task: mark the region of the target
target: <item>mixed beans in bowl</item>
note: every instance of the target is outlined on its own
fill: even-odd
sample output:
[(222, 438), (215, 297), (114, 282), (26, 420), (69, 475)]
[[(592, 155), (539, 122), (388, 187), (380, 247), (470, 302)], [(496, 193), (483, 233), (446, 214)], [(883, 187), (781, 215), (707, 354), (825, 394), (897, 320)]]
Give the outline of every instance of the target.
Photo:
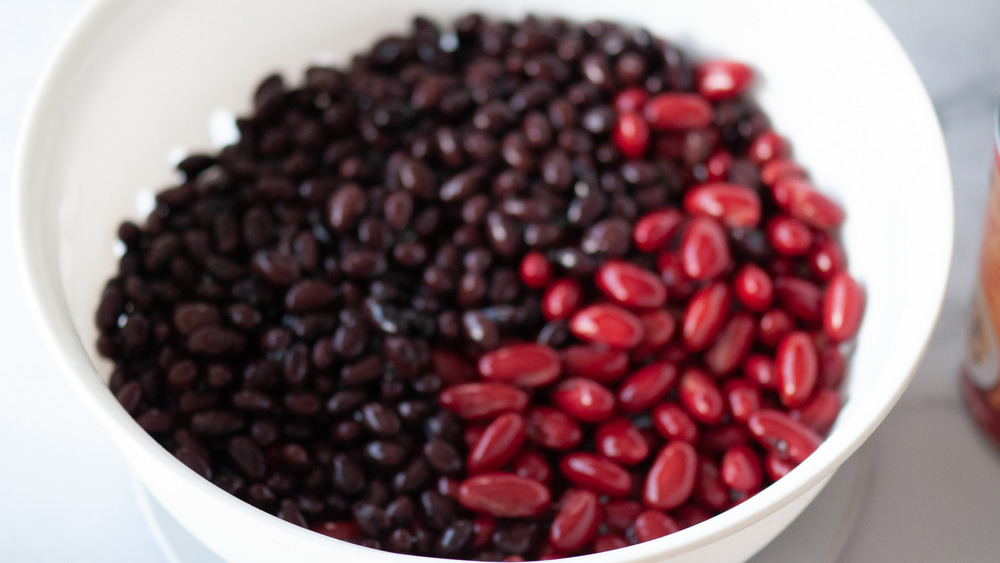
[[(870, 293), (840, 237), (851, 207), (810, 176), (810, 167), (754, 98), (766, 76), (738, 57), (698, 57), (674, 39), (610, 20), (535, 16), (505, 18), (469, 13), (447, 19), (417, 17), (396, 33), (374, 37), (343, 64), (309, 64), (298, 74), (266, 75), (251, 94), (252, 108), (236, 118), (237, 140), (217, 150), (189, 151), (177, 164), (178, 182), (156, 192), (153, 210), (116, 228), (121, 251), (91, 310), (96, 353), (109, 361), (107, 385), (119, 409), (176, 461), (185, 479), (209, 481), (231, 510), (251, 511), (264, 526), (293, 523), (314, 547), (354, 554), (388, 552), (456, 559), (517, 561), (558, 558), (656, 545), (738, 512), (798, 473), (833, 427), (848, 395), (843, 384)], [(815, 472), (791, 485), (815, 493), (824, 474)]]

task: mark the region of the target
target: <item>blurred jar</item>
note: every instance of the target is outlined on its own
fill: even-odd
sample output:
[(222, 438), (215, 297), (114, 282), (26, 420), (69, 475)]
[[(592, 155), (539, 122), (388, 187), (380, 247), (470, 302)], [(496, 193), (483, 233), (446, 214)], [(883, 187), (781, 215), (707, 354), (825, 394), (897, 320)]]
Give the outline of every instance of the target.
[(1000, 448), (1000, 107), (994, 119), (994, 142), (992, 183), (987, 203), (985, 224), (979, 262), (978, 278), (972, 305), (966, 355), (961, 372), (962, 394), (974, 420), (991, 440)]

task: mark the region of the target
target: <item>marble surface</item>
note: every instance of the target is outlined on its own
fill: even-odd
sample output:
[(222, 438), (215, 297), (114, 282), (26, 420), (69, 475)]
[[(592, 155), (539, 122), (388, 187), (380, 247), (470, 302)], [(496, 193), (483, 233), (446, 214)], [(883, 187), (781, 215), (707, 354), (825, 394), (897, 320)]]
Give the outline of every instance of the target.
[[(944, 307), (928, 351), (909, 389), (869, 443), (874, 456), (868, 489), (840, 557), (841, 562), (996, 561), (1000, 552), (1000, 455), (979, 436), (967, 418), (958, 393), (956, 374), (963, 351), (965, 327), (991, 163), (992, 118), (1000, 96), (1000, 2), (989, 0), (871, 0), (899, 39), (929, 90), (943, 127), (951, 164), (955, 190), (956, 226), (954, 263)], [(103, 429), (74, 396), (49, 357), (23, 303), (19, 278), (10, 266), (0, 270), (0, 355), (4, 360), (0, 398), (0, 562), (162, 562), (166, 560), (142, 514), (124, 461)], [(4, 0), (0, 6), (0, 217), (6, 225), (11, 214), (10, 181), (14, 148), (25, 108), (45, 62), (86, 2), (82, 0)], [(0, 230), (0, 265), (13, 263), (12, 234), (9, 226)], [(794, 542), (785, 535), (776, 541)]]

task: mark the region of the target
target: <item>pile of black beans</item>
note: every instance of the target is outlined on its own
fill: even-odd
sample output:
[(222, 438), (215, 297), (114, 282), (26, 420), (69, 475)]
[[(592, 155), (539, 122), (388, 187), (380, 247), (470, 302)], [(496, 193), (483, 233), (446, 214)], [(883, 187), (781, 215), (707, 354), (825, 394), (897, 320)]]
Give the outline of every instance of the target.
[[(626, 255), (634, 262), (652, 261), (630, 251), (631, 225), (643, 212), (678, 203), (684, 183), (697, 180), (715, 139), (685, 135), (675, 158), (624, 159), (610, 137), (617, 118), (611, 102), (620, 90), (637, 86), (651, 93), (692, 89), (692, 68), (682, 51), (645, 31), (602, 22), (580, 24), (531, 16), (518, 22), (494, 21), (473, 13), (445, 28), (417, 17), (407, 33), (382, 38), (342, 68), (310, 67), (295, 86), (276, 74), (263, 79), (253, 97), (253, 111), (237, 120), (239, 141), (212, 154), (192, 154), (177, 165), (180, 181), (156, 195), (156, 207), (142, 224), (124, 222), (117, 232), (126, 249), (113, 278), (106, 283), (96, 315), (99, 353), (115, 362), (109, 388), (139, 425), (187, 466), (229, 493), (284, 520), (363, 545), (404, 553), (482, 560), (537, 558), (544, 546), (552, 513), (530, 520), (500, 520), (491, 530), (452, 498), (468, 453), (461, 420), (437, 404), (441, 388), (467, 377), (475, 358), (513, 337), (562, 347), (570, 337), (565, 320), (547, 322), (540, 312), (541, 291), (523, 285), (517, 267), (527, 251), (543, 251), (560, 277), (588, 279), (604, 259)], [(758, 109), (742, 98), (718, 103), (715, 114), (718, 142), (737, 156), (768, 124)], [(736, 251), (761, 252), (759, 231), (730, 241)], [(754, 175), (757, 168), (737, 157), (729, 176)]]

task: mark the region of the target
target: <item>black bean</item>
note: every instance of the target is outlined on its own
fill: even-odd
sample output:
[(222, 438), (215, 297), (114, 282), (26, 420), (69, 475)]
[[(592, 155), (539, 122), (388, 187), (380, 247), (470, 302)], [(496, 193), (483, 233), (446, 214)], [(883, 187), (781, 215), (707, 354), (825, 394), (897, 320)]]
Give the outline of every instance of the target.
[(360, 187), (354, 184), (347, 184), (338, 189), (329, 199), (327, 207), (327, 219), (330, 226), (335, 230), (342, 233), (346, 232), (354, 228), (367, 207), (367, 199), (364, 192)]
[(384, 214), (387, 224), (393, 229), (398, 231), (404, 229), (409, 223), (414, 210), (414, 203), (412, 197), (408, 192), (398, 191), (389, 195), (386, 200), (384, 207)]
[(239, 470), (250, 479), (257, 480), (264, 478), (266, 469), (264, 454), (254, 441), (247, 437), (243, 436), (236, 436), (229, 441), (227, 450), (234, 463)]
[(268, 411), (272, 409), (274, 402), (269, 395), (259, 392), (251, 390), (243, 390), (236, 393), (232, 396), (232, 402), (233, 406), (240, 410), (247, 411)]
[(413, 492), (421, 489), (425, 487), (431, 478), (431, 471), (427, 462), (423, 458), (417, 457), (404, 469), (396, 474), (393, 478), (393, 489), (399, 493)]
[[(173, 364), (167, 372), (166, 381), (169, 386), (174, 389), (182, 389), (188, 387), (194, 382), (198, 375), (198, 366), (192, 360), (183, 360)], [(121, 402), (121, 391), (119, 391), (119, 402)], [(126, 405), (126, 410), (132, 411)], [(121, 389), (124, 391), (125, 387)]]
[(190, 448), (185, 447), (181, 447), (174, 451), (174, 456), (188, 467), (206, 479), (211, 480), (213, 473), (208, 459), (204, 456)]
[(363, 532), (371, 536), (379, 537), (385, 534), (391, 529), (391, 522), (383, 509), (375, 505), (368, 502), (358, 502), (353, 505), (352, 511), (355, 521)]
[(631, 225), (623, 219), (614, 218), (601, 221), (588, 230), (581, 244), (581, 248), (588, 254), (603, 254), (614, 257), (622, 256), (629, 250), (631, 243)]
[(411, 534), (406, 528), (397, 528), (391, 532), (385, 543), (385, 547), (387, 550), (399, 553), (408, 553), (412, 550), (413, 539)]
[(137, 381), (132, 381), (122, 386), (120, 390), (116, 393), (116, 399), (129, 414), (133, 414), (138, 407), (142, 397), (142, 391), (141, 387)]
[(268, 282), (275, 285), (284, 286), (290, 285), (298, 279), (300, 271), (300, 267), (294, 256), (273, 251), (258, 251), (252, 258), (252, 266), (255, 273)]
[(416, 515), (416, 506), (411, 498), (407, 496), (399, 496), (388, 504), (385, 509), (386, 514), (390, 519), (393, 525), (401, 527), (409, 527), (413, 522)]
[(183, 335), (187, 335), (203, 327), (213, 326), (218, 325), (220, 316), (217, 308), (213, 305), (206, 303), (186, 303), (178, 306), (175, 310), (173, 316), (173, 325), (178, 332)]
[(151, 408), (138, 415), (136, 419), (138, 424), (147, 432), (151, 434), (160, 434), (169, 431), (173, 424), (173, 417), (167, 412), (163, 410), (155, 408)]
[(336, 292), (332, 285), (324, 281), (318, 280), (302, 280), (291, 286), (285, 296), (285, 310), (291, 313), (300, 313), (318, 309), (330, 304), (336, 297)]
[(458, 451), (444, 439), (438, 437), (427, 442), (423, 448), (423, 452), (429, 464), (438, 472), (450, 475), (457, 475), (462, 469), (464, 465), (461, 457)]
[(358, 385), (370, 382), (380, 376), (383, 372), (384, 367), (383, 360), (377, 356), (370, 356), (344, 367), (341, 371), (341, 380), (347, 385)]
[(364, 450), (365, 458), (380, 468), (389, 468), (398, 466), (406, 459), (406, 451), (401, 445), (395, 442), (387, 440), (376, 440), (365, 445)]
[(439, 194), (440, 199), (444, 201), (461, 201), (471, 196), (478, 188), (484, 177), (484, 171), (479, 168), (471, 168), (456, 175), (443, 183), (440, 189)]
[(500, 254), (507, 257), (513, 256), (520, 249), (521, 238), (517, 224), (507, 216), (495, 211), (491, 211), (486, 215), (487, 237), (494, 249)]
[(493, 543), (499, 549), (507, 553), (520, 555), (529, 551), (535, 542), (538, 528), (536, 524), (529, 522), (519, 522), (515, 521), (498, 526), (493, 535)]
[(245, 340), (243, 336), (233, 331), (214, 326), (203, 326), (193, 331), (187, 338), (186, 347), (191, 353), (211, 356), (224, 355), (238, 352), (242, 347)]
[(455, 501), (435, 491), (424, 491), (420, 496), (421, 505), (424, 516), (424, 523), (433, 530), (442, 531), (454, 522), (457, 508)]
[(378, 403), (369, 403), (361, 409), (363, 423), (368, 430), (377, 436), (388, 437), (396, 434), (402, 429), (402, 423), (397, 414), (390, 409)]
[(437, 555), (443, 557), (452, 558), (457, 557), (464, 553), (471, 546), (474, 535), (474, 530), (472, 522), (465, 520), (458, 520), (446, 528), (442, 533), (438, 541), (437, 550)]
[(191, 428), (195, 433), (210, 435), (221, 435), (230, 434), (237, 431), (243, 427), (243, 418), (229, 411), (208, 411), (195, 414), (191, 418)]
[(392, 369), (403, 378), (410, 379), (417, 376), (421, 367), (416, 348), (413, 343), (409, 339), (398, 337), (390, 337), (385, 340), (383, 350), (384, 357)]
[(487, 350), (491, 350), (499, 346), (500, 338), (499, 329), (494, 321), (480, 311), (467, 311), (462, 316), (463, 329), (466, 337), (469, 340)]
[(362, 491), (366, 485), (366, 480), (364, 472), (361, 466), (345, 454), (338, 454), (333, 458), (332, 471), (331, 475), (333, 484), (339, 491), (346, 495), (351, 496), (355, 495)]

